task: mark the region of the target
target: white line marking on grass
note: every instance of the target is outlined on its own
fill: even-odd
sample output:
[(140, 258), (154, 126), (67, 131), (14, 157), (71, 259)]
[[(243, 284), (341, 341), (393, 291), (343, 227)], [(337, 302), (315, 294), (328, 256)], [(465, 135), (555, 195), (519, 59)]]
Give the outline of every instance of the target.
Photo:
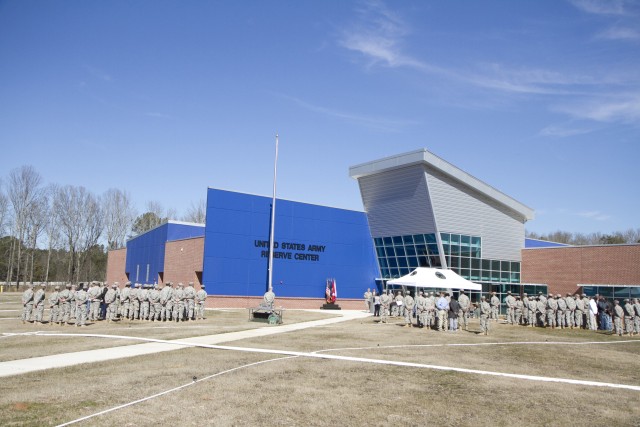
[[(283, 350), (216, 345), (193, 343), (185, 341), (171, 341), (148, 338), (93, 334), (73, 334), (51, 333), (38, 333), (36, 336), (80, 336), (87, 337), (128, 339), (135, 340), (170, 344), (191, 347), (196, 347), (236, 351), (283, 355), (335, 360), (348, 361), (396, 366), (420, 368), (471, 374), (494, 376), (545, 382), (550, 382), (589, 386), (615, 388), (640, 391), (640, 386), (632, 385), (549, 377), (506, 373), (426, 364), (375, 359), (334, 355), (312, 352), (302, 352)], [(640, 342), (640, 340), (632, 340), (628, 342)]]
[(289, 357), (280, 357), (252, 363), (233, 368), (204, 377), (183, 385), (149, 396), (102, 411), (86, 416), (59, 425), (56, 427), (62, 427), (77, 423), (98, 416), (118, 410), (162, 396), (182, 389), (203, 381), (222, 375), (242, 369), (270, 362), (293, 358), (297, 356), (291, 356)]
[(15, 309), (0, 309), (0, 312), (20, 312), (23, 310)]
[(536, 341), (514, 342), (500, 342), (478, 343), (453, 343), (431, 344), (398, 345), (382, 346), (354, 347), (350, 347), (327, 349), (315, 351), (314, 353), (337, 351), (359, 350), (400, 348), (421, 347), (464, 347), (483, 346), (506, 345), (587, 345), (610, 344), (635, 343), (640, 343), (640, 339), (634, 340), (606, 341), (571, 342), (567, 341)]

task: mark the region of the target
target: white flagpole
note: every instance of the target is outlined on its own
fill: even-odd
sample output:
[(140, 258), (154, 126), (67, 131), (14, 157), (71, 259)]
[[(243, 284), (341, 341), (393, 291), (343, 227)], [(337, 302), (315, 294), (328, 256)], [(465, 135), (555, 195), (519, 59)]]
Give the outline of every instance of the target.
[(277, 170), (278, 146), (279, 138), (277, 133), (276, 135), (275, 157), (274, 166), (273, 191), (272, 204), (271, 217), (270, 242), (269, 251), (268, 274), (268, 290), (272, 290), (273, 257), (274, 245), (275, 214), (276, 202), (276, 192)]

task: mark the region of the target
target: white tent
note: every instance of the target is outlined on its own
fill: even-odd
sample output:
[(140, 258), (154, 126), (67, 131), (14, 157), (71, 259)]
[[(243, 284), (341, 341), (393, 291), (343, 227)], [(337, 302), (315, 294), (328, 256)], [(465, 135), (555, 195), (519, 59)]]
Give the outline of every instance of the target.
[(483, 290), (481, 285), (470, 281), (463, 278), (451, 270), (446, 269), (419, 267), (409, 274), (387, 282), (388, 285), (395, 285), (415, 287), (458, 290), (462, 289), (479, 291)]

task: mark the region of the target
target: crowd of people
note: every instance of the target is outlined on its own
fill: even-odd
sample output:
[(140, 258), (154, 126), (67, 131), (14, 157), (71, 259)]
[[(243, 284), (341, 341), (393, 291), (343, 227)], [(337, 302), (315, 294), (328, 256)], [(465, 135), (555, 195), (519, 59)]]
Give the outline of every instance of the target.
[[(640, 299), (624, 299), (622, 305), (618, 299), (612, 301), (601, 295), (590, 296), (567, 293), (565, 297), (560, 294), (549, 294), (545, 296), (541, 291), (538, 296), (516, 295), (508, 291), (504, 301), (506, 324), (532, 327), (569, 328), (611, 331), (619, 336), (626, 335), (631, 336), (640, 334)], [(420, 291), (414, 299), (411, 292), (396, 291), (395, 295), (391, 290), (379, 294), (369, 289), (364, 294), (366, 309), (373, 313), (374, 317), (380, 317), (380, 323), (386, 323), (389, 317), (403, 317), (405, 326), (414, 326), (442, 331), (447, 330), (455, 332), (462, 328), (467, 330), (469, 317), (479, 317), (481, 332), (485, 335), (489, 333), (491, 321), (498, 322), (501, 302), (494, 291), (488, 296), (481, 296), (480, 301), (473, 303), (463, 289), (457, 299), (452, 293), (440, 292), (438, 296), (431, 292)]]
[(170, 282), (165, 285), (145, 285), (128, 282), (121, 289), (117, 281), (110, 286), (106, 282), (102, 283), (95, 281), (85, 284), (66, 284), (62, 290), (60, 286), (55, 286), (54, 291), (46, 295), (46, 284), (42, 283), (35, 291), (30, 283), (22, 295), (23, 310), (21, 318), (23, 323), (43, 324), (45, 306), (49, 307), (49, 325), (70, 325), (73, 319), (76, 327), (86, 326), (87, 321), (92, 322), (105, 320), (111, 322), (122, 320), (158, 321), (188, 321), (203, 320), (207, 295), (204, 285), (197, 292), (191, 282), (185, 287), (183, 283), (174, 284)]

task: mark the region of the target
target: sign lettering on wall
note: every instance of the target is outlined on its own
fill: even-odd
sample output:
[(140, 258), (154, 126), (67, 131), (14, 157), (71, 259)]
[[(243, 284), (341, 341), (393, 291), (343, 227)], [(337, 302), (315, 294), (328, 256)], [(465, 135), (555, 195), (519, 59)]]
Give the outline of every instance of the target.
[[(273, 259), (286, 259), (302, 261), (311, 261), (316, 262), (320, 260), (320, 254), (325, 252), (327, 246), (323, 245), (298, 243), (299, 242), (275, 242), (274, 243), (274, 248)], [(260, 255), (263, 258), (269, 258), (269, 240), (254, 240), (254, 246), (258, 248), (266, 248), (265, 250), (261, 250)]]

